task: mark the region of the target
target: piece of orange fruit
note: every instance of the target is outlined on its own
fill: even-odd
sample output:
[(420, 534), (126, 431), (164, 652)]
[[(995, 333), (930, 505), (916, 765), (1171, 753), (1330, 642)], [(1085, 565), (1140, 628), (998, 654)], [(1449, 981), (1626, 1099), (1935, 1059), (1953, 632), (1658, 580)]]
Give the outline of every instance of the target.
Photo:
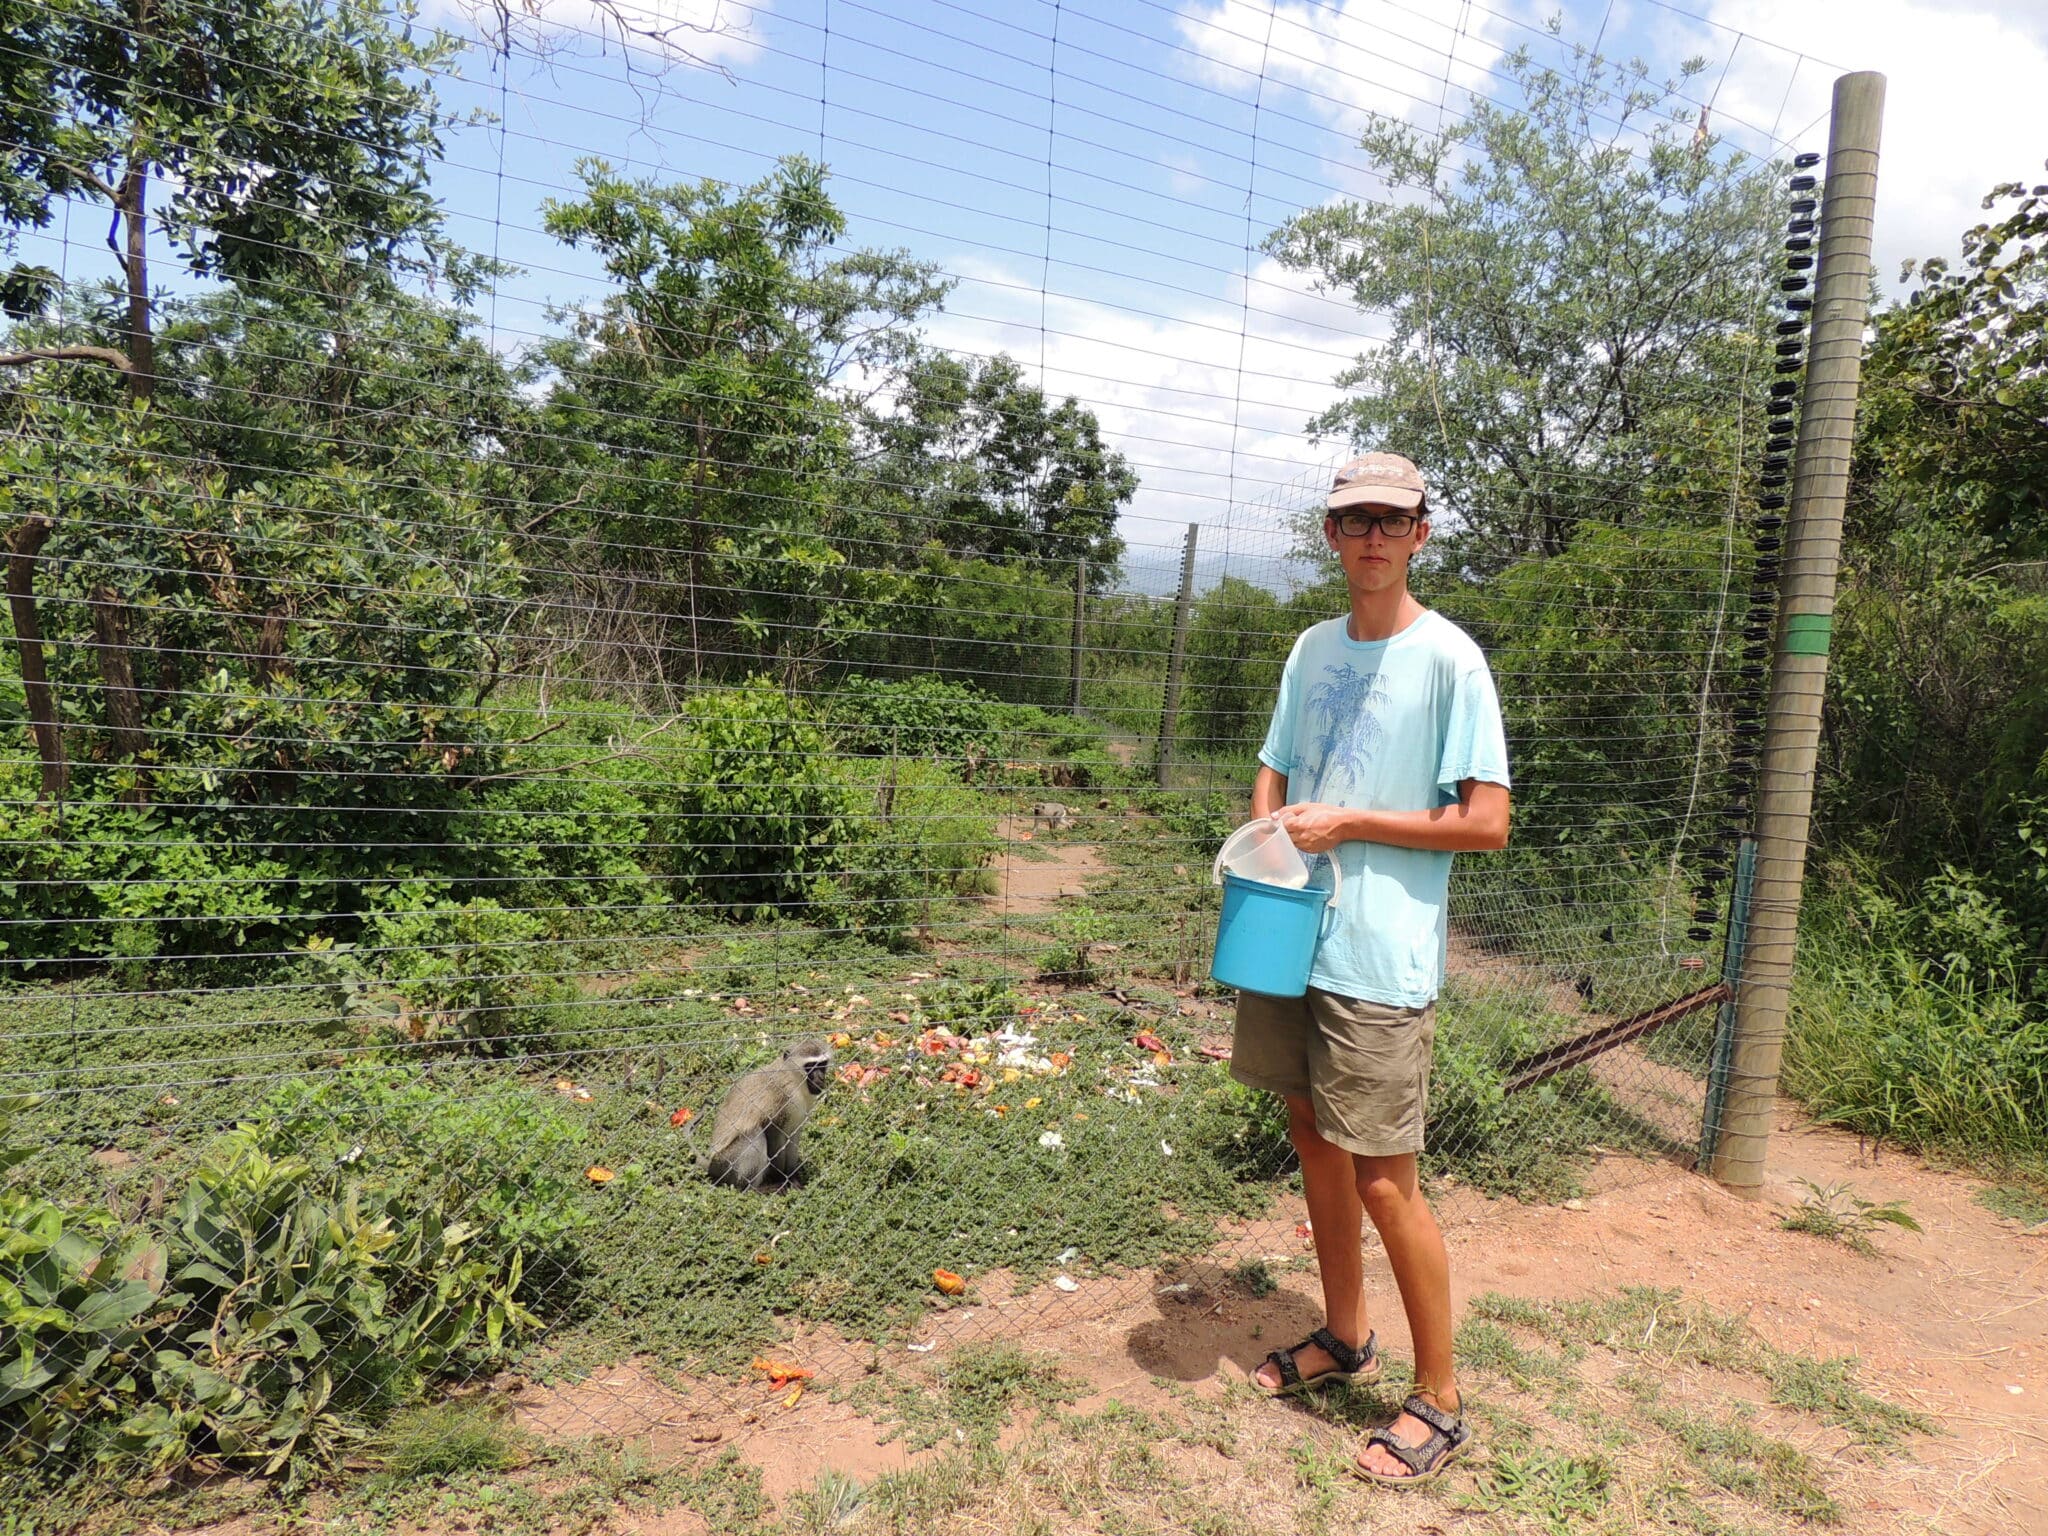
[(963, 1277), (949, 1270), (940, 1268), (933, 1271), (934, 1283), (943, 1294), (956, 1296), (964, 1293), (967, 1284)]

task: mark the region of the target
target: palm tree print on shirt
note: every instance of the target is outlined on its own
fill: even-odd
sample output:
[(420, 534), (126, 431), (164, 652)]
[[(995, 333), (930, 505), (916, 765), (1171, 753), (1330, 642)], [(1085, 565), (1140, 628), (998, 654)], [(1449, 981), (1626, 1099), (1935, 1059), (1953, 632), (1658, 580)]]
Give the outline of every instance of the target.
[(1317, 744), (1320, 760), (1315, 798), (1321, 801), (1335, 774), (1341, 771), (1355, 789), (1365, 768), (1371, 762), (1384, 733), (1374, 709), (1390, 702), (1378, 672), (1360, 674), (1351, 664), (1324, 666), (1325, 679), (1311, 690), (1308, 703), (1321, 724)]

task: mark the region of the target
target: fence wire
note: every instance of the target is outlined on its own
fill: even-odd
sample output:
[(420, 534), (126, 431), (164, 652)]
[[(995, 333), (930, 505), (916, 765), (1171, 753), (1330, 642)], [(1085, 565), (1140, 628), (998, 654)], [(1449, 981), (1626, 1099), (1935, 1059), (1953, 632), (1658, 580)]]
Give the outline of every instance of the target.
[[(1588, 157), (1676, 176), (1630, 79), (1480, 8), (1391, 10), (1384, 37), (1229, 8), (820, 4), (728, 33), (552, 29), (539, 59), (487, 28), (400, 57), (376, 8), (216, 0), (137, 14), (51, 8), (0, 44), (49, 88), (0, 121), (22, 188), (0, 193), (12, 251), (0, 482), (10, 629), (0, 665), (0, 967), (11, 1021), (0, 1040), (0, 1463), (34, 1497), (192, 1466), (305, 1480), (409, 1404), (518, 1375), (557, 1383), (555, 1432), (624, 1434), (704, 1392), (756, 1393), (770, 1366), (874, 1344), (903, 1366), (1160, 1283), (1164, 1265), (1306, 1265), (1279, 1106), (1230, 1082), (1231, 995), (1209, 980), (1216, 846), (1242, 820), (1280, 668), (1297, 633), (1346, 603), (1316, 529), (1345, 424), (1307, 426), (1357, 359), (1411, 352), (1435, 439), (1389, 446), (1470, 461), (1444, 417), (1452, 323), (1523, 327), (1527, 346), (1582, 354), (1591, 390), (1636, 316), (1632, 294), (1533, 321), (1515, 294), (1431, 295), (1427, 338), (1273, 256), (1272, 232), (1333, 201), (1441, 218), (1445, 209), (1358, 154), (1364, 101), (1484, 176), (1484, 114), (1529, 109), (1516, 43), (1558, 52)], [(1760, 341), (1724, 324), (1695, 336), (1629, 409), (1696, 413), (1692, 451), (1468, 477), (1416, 589), (1483, 643), (1505, 705), (1517, 788), (1511, 851), (1459, 860), (1426, 1166), (1434, 1187), (1554, 1200), (1634, 1158), (1693, 1158), (1701, 1145), (1736, 839), (1746, 822), (1773, 568), (1777, 403), (1796, 323)], [(739, 1077), (814, 1039), (831, 1057), (787, 1187), (723, 1188), (705, 1175), (721, 1099)], [(1778, 130), (1726, 121), (1695, 150), (1781, 222)], [(81, 61), (110, 49), (157, 113), (142, 159), (91, 138), (122, 110)], [(1745, 316), (1773, 319), (1775, 223), (1722, 276)], [(664, 1383), (624, 1407), (576, 1388), (623, 1367)], [(324, 117), (303, 79), (343, 80), (384, 83)], [(1661, 103), (1708, 113), (1690, 76)]]

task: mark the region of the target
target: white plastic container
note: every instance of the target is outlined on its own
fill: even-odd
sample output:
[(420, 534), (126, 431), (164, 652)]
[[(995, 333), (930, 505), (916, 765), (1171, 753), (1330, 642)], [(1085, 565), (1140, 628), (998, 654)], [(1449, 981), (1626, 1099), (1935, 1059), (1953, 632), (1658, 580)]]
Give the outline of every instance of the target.
[(1308, 884), (1309, 866), (1281, 826), (1269, 817), (1260, 817), (1242, 825), (1224, 840), (1212, 869), (1212, 880), (1219, 880), (1225, 870), (1246, 879), (1290, 889), (1302, 889)]

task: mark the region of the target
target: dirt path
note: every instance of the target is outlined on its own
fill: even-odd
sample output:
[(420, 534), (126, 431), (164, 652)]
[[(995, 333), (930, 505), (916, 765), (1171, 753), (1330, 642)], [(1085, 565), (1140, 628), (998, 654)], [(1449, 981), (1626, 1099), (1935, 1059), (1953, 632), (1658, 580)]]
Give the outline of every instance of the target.
[(994, 912), (1006, 915), (1032, 916), (1052, 911), (1062, 899), (1085, 896), (1087, 879), (1108, 869), (1098, 846), (1085, 842), (1064, 842), (1042, 827), (1035, 829), (1029, 815), (1011, 815), (998, 820), (998, 834), (1002, 841), (1002, 852), (994, 868), (999, 884), (990, 904)]

